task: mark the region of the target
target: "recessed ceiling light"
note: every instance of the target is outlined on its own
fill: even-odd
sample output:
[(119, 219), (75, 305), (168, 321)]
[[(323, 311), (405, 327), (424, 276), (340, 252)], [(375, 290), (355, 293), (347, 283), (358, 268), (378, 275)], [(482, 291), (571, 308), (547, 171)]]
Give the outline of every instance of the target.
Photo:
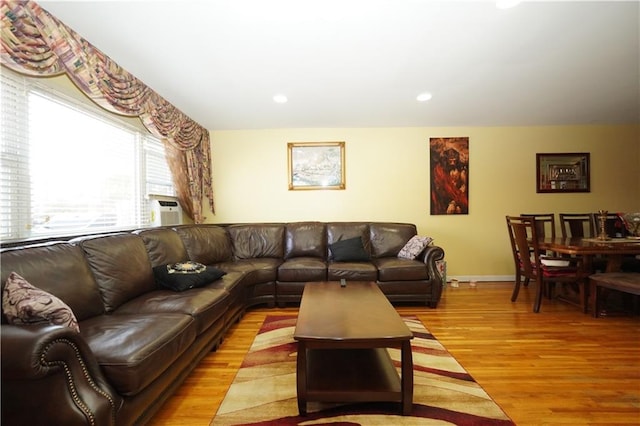
[(281, 94), (276, 94), (278, 95), (273, 96), (273, 101), (277, 103), (286, 103), (288, 100), (286, 96)]
[(421, 102), (430, 101), (428, 100), (432, 99), (432, 94), (428, 92), (426, 92), (419, 94), (416, 99), (418, 100), (417, 101)]

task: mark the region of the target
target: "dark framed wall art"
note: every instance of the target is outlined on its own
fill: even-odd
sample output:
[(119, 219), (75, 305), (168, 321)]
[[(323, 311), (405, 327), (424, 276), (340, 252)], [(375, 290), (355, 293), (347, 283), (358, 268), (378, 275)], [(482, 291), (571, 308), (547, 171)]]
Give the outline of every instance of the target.
[(561, 193), (584, 192), (590, 192), (590, 153), (538, 153), (536, 156), (536, 193)]

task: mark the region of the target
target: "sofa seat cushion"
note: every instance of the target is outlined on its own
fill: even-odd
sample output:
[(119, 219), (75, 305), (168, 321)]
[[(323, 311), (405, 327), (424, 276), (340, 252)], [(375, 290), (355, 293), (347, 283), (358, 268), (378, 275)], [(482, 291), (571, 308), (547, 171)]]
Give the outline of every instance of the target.
[(243, 282), (245, 278), (246, 274), (238, 271), (234, 271), (228, 273), (219, 280), (207, 286), (207, 288), (215, 288), (224, 289), (230, 295), (226, 302), (227, 308), (227, 318), (230, 314), (232, 316), (240, 310), (245, 310), (245, 302), (247, 290)]
[(373, 261), (374, 265), (378, 268), (378, 277), (379, 281), (403, 281), (424, 280), (428, 279), (427, 265), (420, 261), (392, 257), (387, 258), (380, 258)]
[(282, 262), (282, 259), (272, 258), (255, 258), (253, 259), (244, 259), (216, 264), (215, 266), (227, 272), (244, 272), (245, 276), (243, 280), (243, 284), (251, 286), (260, 283), (275, 282), (277, 275), (278, 268)]
[(192, 316), (196, 323), (197, 333), (199, 334), (208, 329), (225, 314), (229, 304), (230, 294), (223, 288), (208, 287), (192, 289), (177, 293), (169, 290), (160, 290), (144, 294), (118, 308), (114, 314), (134, 314), (138, 313), (151, 314), (174, 313), (184, 314)]
[(280, 265), (278, 269), (278, 281), (283, 282), (294, 282), (317, 281), (326, 281), (327, 277), (327, 264), (323, 259), (315, 257), (297, 257), (295, 258), (290, 258)]
[(243, 280), (246, 273), (241, 271), (229, 271), (220, 279), (206, 286), (206, 288), (220, 288), (226, 290), (230, 295), (235, 296), (242, 294), (243, 288)]
[(108, 381), (121, 395), (130, 396), (135, 395), (142, 391), (174, 363), (185, 350), (195, 341), (196, 335), (195, 321), (190, 315), (164, 313), (160, 314), (135, 313), (137, 314), (123, 314), (103, 315), (89, 319), (80, 323), (81, 334), (91, 349)]
[(369, 262), (329, 262), (327, 273), (327, 279), (331, 281), (342, 279), (360, 281), (376, 281), (378, 273), (376, 266)]

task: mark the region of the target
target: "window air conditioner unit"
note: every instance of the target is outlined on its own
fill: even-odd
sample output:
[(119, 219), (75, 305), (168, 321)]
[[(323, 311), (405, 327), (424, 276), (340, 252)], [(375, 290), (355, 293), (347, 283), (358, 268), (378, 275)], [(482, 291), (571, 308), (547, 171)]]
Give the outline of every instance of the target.
[(151, 226), (163, 226), (178, 225), (182, 224), (182, 210), (179, 204), (176, 200), (166, 199), (151, 199), (150, 202)]

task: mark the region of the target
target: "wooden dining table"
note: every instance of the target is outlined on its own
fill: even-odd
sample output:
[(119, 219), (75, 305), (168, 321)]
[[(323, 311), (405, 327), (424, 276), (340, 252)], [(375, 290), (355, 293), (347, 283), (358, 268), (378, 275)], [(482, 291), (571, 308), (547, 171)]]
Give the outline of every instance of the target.
[(539, 241), (539, 248), (542, 250), (551, 251), (556, 253), (579, 256), (583, 258), (583, 266), (587, 271), (591, 269), (593, 257), (597, 255), (605, 257), (607, 261), (606, 272), (619, 272), (624, 255), (640, 255), (640, 239), (630, 238), (612, 238), (605, 240), (601, 240), (597, 238), (544, 238)]
[[(539, 247), (543, 250), (548, 250), (559, 254), (580, 256), (583, 260), (582, 265), (584, 271), (590, 274), (592, 270), (592, 261), (593, 257), (599, 255), (606, 259), (606, 268), (604, 272), (619, 272), (624, 256), (629, 255), (640, 255), (640, 239), (632, 238), (613, 238), (605, 240), (601, 240), (597, 238), (546, 238), (539, 241)], [(596, 295), (598, 290), (595, 282), (591, 279), (589, 291), (590, 295), (590, 310), (594, 316), (599, 316), (598, 303)]]

